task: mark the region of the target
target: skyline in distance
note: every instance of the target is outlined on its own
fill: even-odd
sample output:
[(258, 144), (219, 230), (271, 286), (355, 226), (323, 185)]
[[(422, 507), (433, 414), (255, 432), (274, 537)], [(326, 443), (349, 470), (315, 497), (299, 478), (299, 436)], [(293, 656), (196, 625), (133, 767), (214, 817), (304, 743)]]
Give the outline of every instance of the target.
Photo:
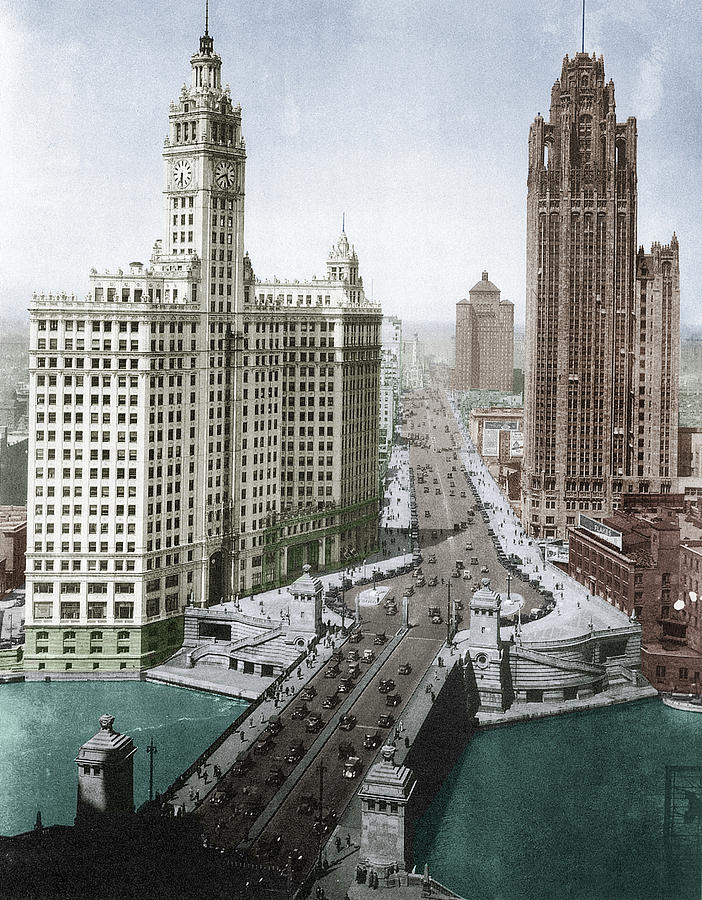
[[(290, 3), (265, 2), (254, 8), (233, 8), (217, 0), (210, 4), (210, 29), (234, 103), (241, 103), (248, 157), (246, 245), (259, 278), (323, 276), (325, 257), (346, 212), (346, 232), (357, 250), (366, 291), (381, 302), (385, 314), (420, 320), (455, 320), (455, 306), (486, 268), (505, 298), (514, 302), (517, 328), (524, 322), (527, 136), (533, 116), (548, 109), (551, 88), (566, 53), (572, 56), (580, 47), (580, 3), (484, 4), (479, 13), (456, 3), (403, 3), (390, 10), (358, 0), (337, 9), (305, 9)], [(171, 3), (160, 15), (133, 2), (96, 8), (81, 0), (57, 7), (0, 0), (0, 25), (6, 50), (2, 64), (6, 206), (0, 237), (5, 249), (0, 318), (24, 320), (33, 290), (85, 293), (90, 266), (102, 270), (148, 259), (154, 240), (163, 236), (158, 185), (162, 182), (161, 148), (167, 127), (167, 106), (189, 75), (189, 59), (204, 28), (204, 4)], [(587, 4), (585, 51), (605, 54), (606, 75), (616, 82), (618, 119), (637, 117), (639, 168), (639, 242), (668, 242), (675, 229), (681, 246), (681, 315), (683, 326), (702, 326), (697, 300), (702, 276), (692, 268), (693, 249), (702, 238), (694, 200), (702, 190), (702, 176), (694, 165), (701, 143), (696, 116), (702, 80), (687, 50), (687, 38), (702, 25), (701, 11), (670, 0), (658, 4), (625, 2), (613, 9), (593, 0)]]

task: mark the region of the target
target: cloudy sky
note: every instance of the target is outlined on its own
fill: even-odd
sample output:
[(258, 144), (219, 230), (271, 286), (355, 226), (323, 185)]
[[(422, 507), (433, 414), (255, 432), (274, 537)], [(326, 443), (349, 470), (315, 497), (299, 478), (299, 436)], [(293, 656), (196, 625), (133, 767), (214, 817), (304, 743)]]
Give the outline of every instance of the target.
[[(210, 0), (210, 30), (234, 99), (242, 104), (247, 151), (246, 243), (258, 276), (304, 277), (323, 274), (326, 255), (346, 212), (346, 230), (357, 249), (366, 286), (390, 313), (417, 320), (454, 319), (454, 306), (486, 268), (523, 320), (527, 134), (534, 115), (548, 110), (551, 84), (559, 75), (563, 55), (580, 49), (580, 0)], [(161, 148), (167, 128), (168, 105), (189, 78), (189, 59), (203, 30), (203, 0), (0, 0), (0, 149), (4, 190), (0, 228), (0, 316), (23, 317), (33, 290), (85, 292), (89, 267), (113, 268), (147, 257), (161, 229)], [(585, 49), (605, 54), (606, 77), (615, 81), (618, 118), (638, 117), (639, 243), (667, 242), (676, 229), (681, 248), (683, 322), (702, 326), (702, 272), (694, 261), (702, 244), (702, 153), (702, 71), (696, 56), (702, 29), (702, 5), (694, 0), (588, 0)]]

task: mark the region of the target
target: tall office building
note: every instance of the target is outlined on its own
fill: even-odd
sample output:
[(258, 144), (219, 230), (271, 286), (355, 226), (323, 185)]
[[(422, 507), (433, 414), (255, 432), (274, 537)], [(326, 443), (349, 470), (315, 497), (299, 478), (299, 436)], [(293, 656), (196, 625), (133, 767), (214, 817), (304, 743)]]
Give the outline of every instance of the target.
[(511, 302), (500, 299), (500, 290), (489, 280), (487, 271), (483, 271), (481, 279), (469, 290), (469, 299), (463, 299), (456, 304), (456, 355), (453, 385), (455, 390), (489, 389), (510, 392), (513, 384), (514, 336), (514, 308)]
[(164, 146), (164, 239), (156, 242), (148, 265), (132, 262), (127, 271), (91, 272), (90, 294), (83, 298), (61, 294), (35, 295), (30, 311), (30, 419), (26, 642), (25, 667), (32, 670), (132, 669), (154, 664), (181, 644), (184, 605), (206, 605), (262, 585), (272, 586), (298, 573), (303, 562), (330, 564), (366, 553), (375, 543), (378, 505), (378, 403), (380, 310), (364, 299), (356, 258), (344, 234), (333, 252), (327, 280), (313, 286), (294, 284), (294, 306), (291, 286), (258, 286), (243, 245), (245, 153), (240, 111), (221, 82), (221, 63), (207, 29), (191, 62), (191, 80), (170, 107), (168, 133)]
[(527, 265), (523, 517), (530, 534), (540, 537), (563, 537), (580, 510), (597, 517), (609, 514), (625, 492), (670, 492), (676, 477), (677, 378), (679, 354), (679, 279), (677, 238), (664, 248), (655, 243), (649, 255), (637, 250), (636, 119), (616, 122), (613, 82), (605, 82), (604, 61), (580, 52), (572, 60), (565, 56), (560, 79), (553, 85), (549, 122), (539, 114), (530, 128), (527, 215)]
[(398, 317), (384, 316), (382, 321), (381, 344), (380, 412), (380, 437), (381, 455), (389, 454), (395, 435), (395, 428), (398, 416), (401, 388), (402, 336), (402, 322)]

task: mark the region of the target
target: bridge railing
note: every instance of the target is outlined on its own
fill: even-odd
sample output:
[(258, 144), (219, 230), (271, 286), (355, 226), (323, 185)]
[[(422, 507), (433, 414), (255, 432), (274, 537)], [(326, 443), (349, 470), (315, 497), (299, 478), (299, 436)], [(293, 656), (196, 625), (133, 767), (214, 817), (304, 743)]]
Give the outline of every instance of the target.
[(247, 719), (265, 700), (267, 695), (288, 677), (301, 663), (307, 654), (307, 650), (300, 653), (297, 657), (256, 699), (252, 701), (242, 713), (236, 718), (184, 772), (180, 774), (161, 796), (163, 802), (169, 801), (181, 788), (198, 768), (205, 763), (210, 756), (230, 737), (236, 732)]

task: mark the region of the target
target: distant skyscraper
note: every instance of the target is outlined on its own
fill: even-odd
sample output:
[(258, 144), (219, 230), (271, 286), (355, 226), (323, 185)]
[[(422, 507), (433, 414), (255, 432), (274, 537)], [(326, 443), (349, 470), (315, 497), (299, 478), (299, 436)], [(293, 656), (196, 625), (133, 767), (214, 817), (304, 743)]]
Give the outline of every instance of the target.
[(525, 367), (525, 432), (523, 482), (523, 518), (534, 536), (564, 536), (566, 526), (575, 524), (579, 509), (600, 517), (617, 507), (623, 492), (669, 492), (674, 484), (677, 464), (677, 387), (679, 348), (679, 298), (678, 245), (675, 235), (669, 246), (654, 245), (649, 256), (636, 249), (637, 194), (635, 118), (617, 124), (612, 80), (605, 84), (604, 61), (580, 52), (573, 60), (565, 58), (560, 79), (552, 87), (550, 121), (538, 115), (530, 129), (527, 216), (527, 279)]
[(469, 299), (460, 300), (456, 306), (456, 358), (453, 387), (458, 390), (487, 389), (511, 391), (513, 382), (514, 334), (514, 308), (511, 302), (500, 299), (500, 290), (488, 278), (488, 271), (483, 271), (481, 280), (469, 290)]

